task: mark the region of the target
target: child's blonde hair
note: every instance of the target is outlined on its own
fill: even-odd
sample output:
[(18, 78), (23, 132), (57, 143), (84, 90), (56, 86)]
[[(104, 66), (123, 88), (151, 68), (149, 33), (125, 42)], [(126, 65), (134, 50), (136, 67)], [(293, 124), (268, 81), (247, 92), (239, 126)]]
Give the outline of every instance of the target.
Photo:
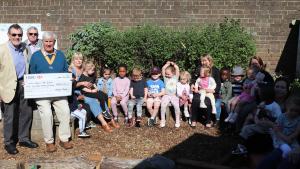
[(92, 61), (88, 61), (84, 64), (83, 69), (84, 71), (88, 71), (94, 69), (95, 69), (95, 65)]
[(175, 74), (175, 70), (176, 71), (174, 66), (172, 65), (168, 66), (165, 70), (165, 71), (169, 70), (174, 74)]
[(191, 76), (189, 72), (187, 71), (182, 71), (180, 74), (180, 79), (186, 78), (187, 79), (187, 83), (190, 83)]
[(142, 74), (142, 70), (139, 68), (135, 67), (134, 69), (133, 67), (132, 74), (133, 75), (137, 75), (141, 76)]
[(201, 66), (200, 70), (200, 72), (202, 68), (204, 71), (205, 76), (210, 76), (211, 72), (211, 69), (209, 67), (205, 66)]

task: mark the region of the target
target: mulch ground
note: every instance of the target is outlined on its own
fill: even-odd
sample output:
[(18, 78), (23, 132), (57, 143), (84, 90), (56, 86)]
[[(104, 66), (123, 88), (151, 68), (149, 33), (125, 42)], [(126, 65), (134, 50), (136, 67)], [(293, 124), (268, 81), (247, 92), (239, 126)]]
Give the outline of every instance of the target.
[(114, 130), (113, 133), (106, 133), (98, 126), (87, 131), (91, 136), (91, 138), (82, 139), (78, 138), (72, 141), (74, 145), (74, 148), (70, 150), (65, 150), (58, 146), (58, 151), (54, 153), (46, 153), (43, 140), (34, 140), (41, 146), (36, 149), (29, 149), (18, 146), (19, 154), (13, 156), (7, 154), (3, 147), (3, 138), (0, 143), (0, 159), (13, 160), (28, 161), (32, 159), (42, 158), (49, 159), (60, 159), (80, 156), (88, 158), (91, 154), (101, 154), (101, 156), (116, 157), (134, 159), (140, 159), (150, 157), (156, 154), (160, 154), (172, 159), (183, 158), (205, 161), (214, 163), (220, 160), (230, 153), (231, 148), (237, 143), (231, 136), (224, 136), (215, 128), (206, 129), (200, 124), (198, 124), (196, 129), (191, 129), (187, 123), (183, 122), (179, 129), (175, 129), (174, 122), (170, 120), (167, 127), (162, 129), (157, 126), (150, 128), (145, 125), (146, 121), (143, 121), (143, 126), (140, 128), (126, 128), (123, 124), (119, 130)]

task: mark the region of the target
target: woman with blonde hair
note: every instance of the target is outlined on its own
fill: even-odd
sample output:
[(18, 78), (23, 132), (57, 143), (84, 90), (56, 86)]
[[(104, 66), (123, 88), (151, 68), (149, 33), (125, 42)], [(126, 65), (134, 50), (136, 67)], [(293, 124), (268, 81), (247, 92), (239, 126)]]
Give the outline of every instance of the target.
[[(219, 69), (215, 67), (213, 63), (213, 59), (211, 55), (209, 54), (205, 54), (201, 56), (200, 60), (200, 64), (196, 73), (194, 74), (198, 76), (200, 71), (199, 71), (202, 65), (211, 69), (211, 77), (215, 80), (216, 84), (216, 88), (214, 90), (210, 89), (207, 89), (206, 92), (209, 93), (213, 93), (215, 97), (216, 107), (215, 109), (212, 108), (211, 101), (206, 96), (205, 100), (205, 104), (207, 105), (207, 108), (203, 109), (203, 111), (207, 111), (208, 112), (204, 114), (208, 114), (212, 113), (212, 110), (216, 110), (217, 111), (213, 113), (216, 113), (216, 122), (218, 122), (220, 118), (221, 110), (221, 100), (219, 95), (219, 91), (221, 86), (221, 82)], [(200, 111), (202, 110), (199, 106), (200, 104), (200, 94), (198, 93), (194, 93), (194, 95), (192, 103), (192, 116), (196, 114)], [(212, 125), (211, 124), (209, 121), (207, 127), (209, 127)], [(192, 90), (194, 91), (194, 86), (191, 86)], [(194, 77), (194, 81), (195, 80), (199, 77)], [(194, 117), (191, 117), (195, 120), (197, 120), (193, 118)], [(193, 124), (192, 127), (194, 127)]]

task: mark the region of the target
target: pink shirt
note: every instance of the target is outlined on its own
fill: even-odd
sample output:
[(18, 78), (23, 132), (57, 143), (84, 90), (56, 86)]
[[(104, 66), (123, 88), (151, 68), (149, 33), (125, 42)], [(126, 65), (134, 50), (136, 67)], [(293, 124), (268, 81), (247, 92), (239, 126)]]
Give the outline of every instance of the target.
[(209, 85), (209, 77), (204, 77), (206, 78), (201, 78), (201, 79), (199, 83), (199, 87), (204, 88), (202, 89), (207, 89)]
[(127, 96), (128, 96), (130, 87), (130, 80), (126, 77), (122, 78), (118, 77), (113, 80), (113, 95), (116, 96), (121, 96), (123, 98)]

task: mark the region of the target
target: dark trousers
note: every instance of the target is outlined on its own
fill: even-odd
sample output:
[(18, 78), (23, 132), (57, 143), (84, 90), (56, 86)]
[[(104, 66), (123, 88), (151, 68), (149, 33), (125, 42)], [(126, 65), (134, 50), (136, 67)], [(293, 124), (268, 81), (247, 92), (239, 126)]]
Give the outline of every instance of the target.
[(205, 124), (208, 123), (212, 122), (211, 121), (212, 108), (210, 99), (207, 97), (206, 96), (204, 101), (207, 107), (208, 108), (200, 108), (200, 94), (197, 93), (193, 95), (193, 98), (191, 108), (192, 113), (191, 120), (194, 121), (199, 121), (202, 116), (205, 118), (203, 119)]
[(23, 80), (20, 80), (19, 82), (18, 80), (15, 96), (13, 100), (9, 103), (4, 103), (3, 122), (4, 144), (7, 145), (11, 144), (15, 144), (19, 141), (26, 141), (30, 140), (30, 129), (32, 122), (32, 108), (30, 103), (28, 99), (24, 99), (24, 87), (22, 86)]

